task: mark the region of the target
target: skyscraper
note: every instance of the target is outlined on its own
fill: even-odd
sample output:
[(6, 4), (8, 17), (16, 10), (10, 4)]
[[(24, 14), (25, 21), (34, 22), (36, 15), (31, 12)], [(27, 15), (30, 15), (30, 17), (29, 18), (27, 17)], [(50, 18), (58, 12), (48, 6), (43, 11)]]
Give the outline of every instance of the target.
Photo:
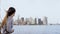
[(31, 24), (29, 22), (29, 18), (25, 18), (27, 19), (25, 20), (27, 25)]
[(46, 25), (48, 23), (47, 18), (48, 17), (44, 16), (42, 22), (43, 20), (43, 24)]
[(24, 21), (24, 17), (22, 17), (21, 20)]
[(34, 21), (32, 17), (30, 17), (29, 20), (30, 24), (34, 24)]
[(43, 23), (39, 17), (38, 19), (38, 23), (39, 25), (43, 25)]
[(25, 25), (25, 22), (24, 17), (21, 17), (21, 24), (24, 25)]
[(35, 24), (37, 24), (37, 18), (35, 18)]

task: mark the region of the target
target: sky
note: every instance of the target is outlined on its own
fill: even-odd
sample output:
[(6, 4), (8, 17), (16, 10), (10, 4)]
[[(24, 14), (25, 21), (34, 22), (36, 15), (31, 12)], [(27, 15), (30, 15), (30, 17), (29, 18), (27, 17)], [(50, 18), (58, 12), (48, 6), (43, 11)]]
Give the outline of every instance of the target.
[(3, 19), (4, 16), (9, 7), (14, 7), (16, 9), (16, 13), (14, 17), (15, 21), (16, 20), (18, 16), (23, 17), (27, 18), (25, 17), (31, 17), (36, 18), (34, 17), (38, 18), (42, 18), (44, 16), (48, 17), (48, 23), (60, 23), (60, 0), (0, 0), (0, 15), (1, 17), (0, 22), (2, 18)]

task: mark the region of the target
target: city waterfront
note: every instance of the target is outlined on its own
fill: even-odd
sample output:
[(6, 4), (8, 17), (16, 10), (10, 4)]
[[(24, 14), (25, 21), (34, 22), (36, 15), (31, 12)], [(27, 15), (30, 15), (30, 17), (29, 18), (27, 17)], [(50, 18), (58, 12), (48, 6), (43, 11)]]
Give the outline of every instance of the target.
[[(0, 27), (0, 31), (3, 32), (3, 29), (5, 29), (6, 31), (8, 29), (10, 30), (9, 28), (11, 28), (12, 27), (12, 25), (15, 25), (13, 26), (14, 32), (12, 34), (60, 34), (60, 17), (59, 14), (60, 14), (60, 0), (0, 0), (0, 26), (2, 26), (1, 24), (3, 24), (3, 26), (8, 25), (7, 29), (5, 29), (7, 27), (1, 29), (1, 27)], [(15, 10), (12, 9), (12, 10), (9, 10), (10, 7), (13, 7)], [(10, 16), (15, 16), (10, 18), (14, 18), (10, 20), (9, 18)], [(10, 12), (13, 12), (13, 14), (11, 14)], [(5, 18), (5, 15), (6, 15), (6, 18)], [(10, 13), (11, 15), (9, 15)], [(9, 25), (7, 23), (9, 23)], [(11, 27), (9, 27), (10, 25)], [(12, 11), (13, 10), (13, 11)], [(13, 11), (14, 11), (14, 12)], [(11, 23), (11, 24), (10, 23)]]
[(60, 34), (60, 25), (14, 25), (14, 33), (12, 34)]

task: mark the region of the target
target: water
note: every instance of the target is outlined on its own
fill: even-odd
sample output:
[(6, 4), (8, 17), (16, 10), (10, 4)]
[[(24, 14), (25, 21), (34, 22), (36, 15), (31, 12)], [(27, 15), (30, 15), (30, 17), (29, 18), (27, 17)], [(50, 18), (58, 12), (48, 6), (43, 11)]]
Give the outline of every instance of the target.
[(14, 25), (14, 33), (12, 34), (60, 34), (60, 25), (47, 25), (49, 26), (45, 25), (23, 25), (25, 26), (21, 25), (21, 26), (16, 25), (15, 27)]

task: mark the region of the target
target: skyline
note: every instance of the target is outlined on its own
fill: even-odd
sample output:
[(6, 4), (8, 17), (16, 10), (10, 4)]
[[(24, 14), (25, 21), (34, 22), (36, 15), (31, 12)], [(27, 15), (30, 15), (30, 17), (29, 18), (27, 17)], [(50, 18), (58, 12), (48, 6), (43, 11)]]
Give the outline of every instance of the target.
[[(1, 16), (2, 19), (3, 19), (4, 14), (6, 13), (4, 11), (6, 11), (11, 6), (16, 8), (16, 13), (14, 18), (17, 19), (18, 16), (18, 14), (20, 17), (25, 17), (25, 18), (28, 17), (29, 18), (29, 17), (33, 17), (33, 18), (36, 17), (36, 18), (42, 18), (43, 16), (47, 16), (48, 17), (48, 23), (56, 23), (59, 22), (60, 23), (60, 16), (59, 15), (60, 14), (60, 0), (19, 0), (17, 1), (17, 0), (1, 0), (1, 4), (0, 5), (1, 5), (1, 13), (2, 15)], [(3, 14), (2, 13), (3, 13)]]

